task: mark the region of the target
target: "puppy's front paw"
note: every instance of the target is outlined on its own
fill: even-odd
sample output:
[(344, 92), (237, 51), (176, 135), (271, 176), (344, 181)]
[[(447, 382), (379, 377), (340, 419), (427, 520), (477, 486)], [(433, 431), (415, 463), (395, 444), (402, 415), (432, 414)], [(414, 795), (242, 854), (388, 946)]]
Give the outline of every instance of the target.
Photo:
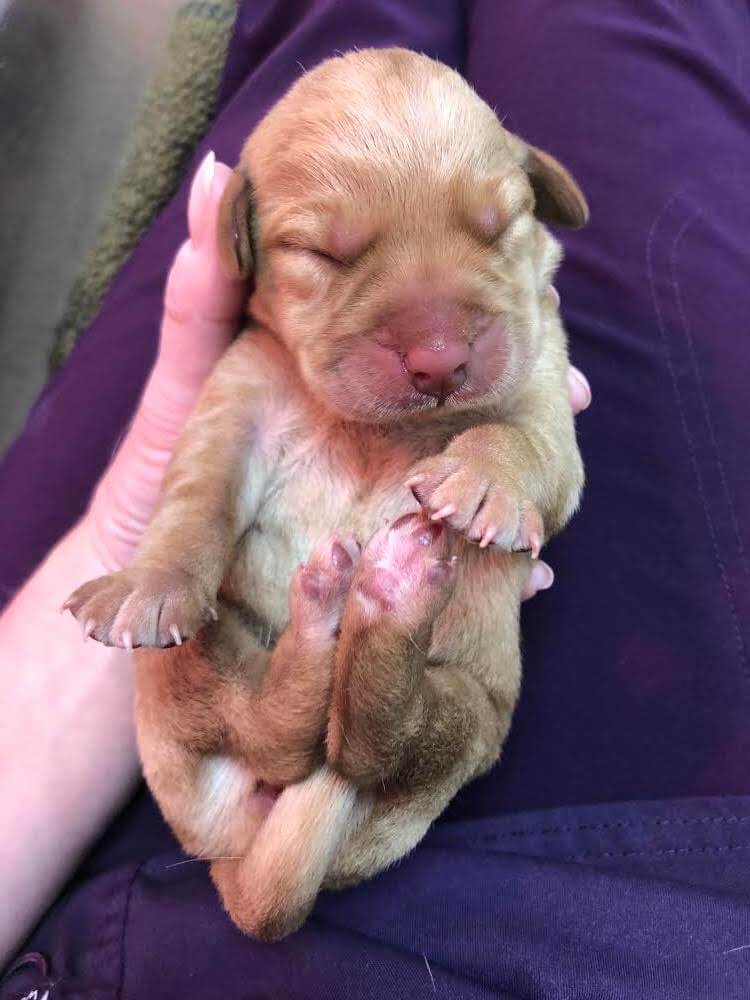
[(408, 514), (375, 534), (365, 548), (352, 587), (353, 598), (358, 610), (370, 624), (387, 615), (410, 629), (433, 622), (444, 606), (455, 582), (456, 559), (447, 558), (448, 543), (445, 530), (441, 524), (427, 521), (421, 514)]
[(177, 645), (190, 638), (204, 625), (217, 617), (212, 601), (194, 577), (186, 571), (133, 568), (87, 582), (78, 588), (64, 604), (63, 609), (69, 609), (82, 626), (86, 637), (91, 636), (105, 645), (132, 649), (139, 646), (166, 647)]
[(352, 537), (343, 540), (333, 539), (316, 547), (306, 563), (299, 567), (292, 581), (290, 591), (290, 621), (293, 627), (301, 631), (306, 638), (318, 639), (325, 642), (330, 641), (337, 634), (345, 602), (360, 554), (360, 546)]
[(493, 477), (491, 471), (485, 471), (482, 466), (448, 454), (443, 454), (426, 459), (417, 466), (406, 483), (433, 522), (445, 522), (469, 541), (477, 543), (482, 547), (493, 546), (509, 551), (529, 551), (534, 559), (538, 556), (543, 540), (543, 521), (534, 504), (523, 498), (516, 485), (511, 481)]

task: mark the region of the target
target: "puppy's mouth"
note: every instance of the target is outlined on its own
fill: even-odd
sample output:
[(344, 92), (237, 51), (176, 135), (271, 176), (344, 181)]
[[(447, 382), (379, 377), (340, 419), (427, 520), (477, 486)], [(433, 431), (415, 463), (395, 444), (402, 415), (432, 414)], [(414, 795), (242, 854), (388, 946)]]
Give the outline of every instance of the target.
[(354, 419), (367, 420), (398, 419), (406, 414), (462, 408), (476, 404), (492, 395), (503, 380), (509, 362), (506, 340), (495, 331), (466, 344), (408, 351), (373, 337), (363, 337), (334, 362), (322, 377), (320, 388), (337, 411)]

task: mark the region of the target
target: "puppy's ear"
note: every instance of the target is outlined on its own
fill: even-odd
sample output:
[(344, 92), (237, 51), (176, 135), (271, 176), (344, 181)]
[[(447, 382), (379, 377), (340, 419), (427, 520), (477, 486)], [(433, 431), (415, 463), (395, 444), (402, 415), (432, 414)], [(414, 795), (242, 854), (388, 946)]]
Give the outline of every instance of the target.
[(253, 209), (252, 188), (248, 179), (235, 169), (226, 187), (219, 207), (218, 220), (218, 246), (221, 262), (226, 273), (230, 278), (247, 280), (253, 275), (254, 263), (252, 241), (252, 221)]
[(535, 197), (535, 215), (543, 222), (578, 229), (585, 225), (589, 218), (589, 209), (586, 199), (573, 177), (564, 166), (551, 155), (525, 142), (513, 134), (511, 138), (511, 148), (515, 157), (526, 173), (531, 184)]

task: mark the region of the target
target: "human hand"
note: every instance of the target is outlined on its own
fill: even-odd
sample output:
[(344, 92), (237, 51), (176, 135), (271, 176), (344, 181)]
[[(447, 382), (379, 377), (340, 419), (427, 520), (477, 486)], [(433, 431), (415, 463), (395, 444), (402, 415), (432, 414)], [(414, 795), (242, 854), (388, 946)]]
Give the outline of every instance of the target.
[(167, 279), (158, 355), (136, 412), (113, 461), (100, 481), (81, 527), (106, 572), (118, 571), (128, 564), (153, 513), (158, 499), (163, 475), (176, 442), (206, 379), (229, 343), (241, 317), (246, 294), (242, 283), (228, 278), (221, 267), (216, 239), (219, 202), (232, 172), (228, 166), (217, 162), (212, 151), (204, 158), (193, 179), (188, 206), (189, 238), (180, 246)]
[[(587, 379), (577, 368), (570, 366), (568, 373), (568, 385), (570, 404), (574, 415), (577, 416), (590, 405), (592, 397), (591, 390)], [(522, 600), (526, 600), (536, 595), (539, 591), (549, 589), (554, 581), (554, 573), (551, 567), (545, 562), (541, 560), (535, 560), (522, 593)]]

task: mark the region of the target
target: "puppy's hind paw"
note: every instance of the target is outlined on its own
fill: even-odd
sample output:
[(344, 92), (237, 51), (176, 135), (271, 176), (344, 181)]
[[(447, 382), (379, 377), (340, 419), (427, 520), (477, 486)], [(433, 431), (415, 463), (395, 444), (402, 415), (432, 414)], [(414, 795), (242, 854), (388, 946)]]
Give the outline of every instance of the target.
[(307, 637), (329, 642), (337, 634), (344, 606), (361, 550), (355, 539), (350, 537), (342, 539), (334, 538), (316, 547), (305, 564), (299, 567), (292, 581), (290, 593), (290, 623)]
[(409, 629), (434, 619), (443, 608), (455, 582), (457, 559), (448, 557), (447, 531), (441, 523), (427, 521), (421, 514), (408, 514), (377, 533), (366, 546), (353, 586), (353, 592), (361, 612), (370, 622), (388, 615)]

